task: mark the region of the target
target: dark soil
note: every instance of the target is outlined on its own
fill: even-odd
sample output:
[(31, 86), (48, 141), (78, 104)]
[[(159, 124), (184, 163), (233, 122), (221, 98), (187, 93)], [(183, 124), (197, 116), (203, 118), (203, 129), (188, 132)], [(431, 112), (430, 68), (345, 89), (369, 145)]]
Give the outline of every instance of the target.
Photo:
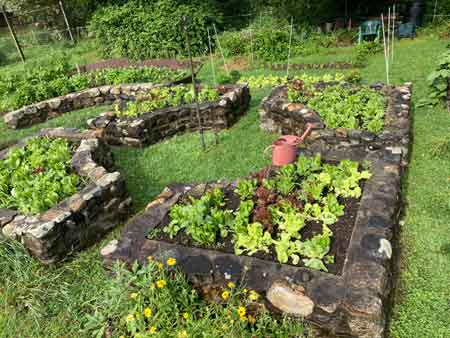
[[(335, 263), (326, 265), (330, 273), (340, 275), (344, 265), (351, 236), (353, 232), (356, 217), (360, 202), (356, 199), (346, 199), (340, 201), (345, 207), (345, 214), (334, 224), (329, 226), (333, 233), (332, 242), (329, 254), (335, 256)], [(251, 217), (252, 222), (259, 222), (264, 225), (265, 230), (271, 232), (273, 238), (277, 238), (277, 231), (276, 227), (272, 222), (272, 218), (269, 210), (269, 206), (274, 205), (283, 200), (288, 200), (299, 209), (303, 209), (303, 202), (299, 201), (295, 196), (283, 197), (261, 186), (256, 190), (254, 199), (255, 207)], [(177, 243), (185, 246), (212, 249), (228, 253), (234, 253), (234, 248), (231, 235), (224, 239), (220, 238), (217, 244), (212, 247), (202, 246), (195, 243), (185, 232), (179, 232), (177, 236), (173, 239), (161, 231), (170, 221), (169, 215), (167, 215), (158, 227), (154, 235), (154, 239), (172, 243)], [(306, 225), (301, 232), (301, 237), (303, 241), (311, 238), (318, 234), (322, 233), (322, 224), (311, 220)], [(226, 209), (235, 210), (239, 207), (240, 199), (238, 195), (230, 188), (224, 190)], [(272, 247), (269, 253), (259, 252), (252, 256), (263, 259), (277, 262), (277, 258), (275, 250)], [(253, 175), (253, 176), (261, 179), (270, 175), (269, 171), (265, 170)], [(190, 199), (185, 195), (180, 199), (179, 203), (187, 203)], [(298, 266), (303, 266), (301, 261)]]
[[(152, 59), (140, 61), (132, 61), (128, 59), (124, 58), (116, 58), (102, 61), (92, 64), (88, 64), (80, 66), (82, 72), (90, 72), (99, 70), (103, 69), (114, 68), (143, 67), (152, 67), (178, 69), (184, 69), (188, 70), (190, 66), (189, 62), (185, 61), (181, 61), (174, 59)], [(199, 66), (202, 63), (194, 61), (194, 68)]]

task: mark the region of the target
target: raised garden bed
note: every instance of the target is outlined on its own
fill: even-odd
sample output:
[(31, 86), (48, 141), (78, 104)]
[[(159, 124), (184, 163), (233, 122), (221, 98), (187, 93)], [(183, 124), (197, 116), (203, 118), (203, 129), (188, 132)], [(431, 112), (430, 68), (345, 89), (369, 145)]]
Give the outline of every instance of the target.
[[(127, 195), (124, 182), (119, 172), (110, 172), (113, 162), (110, 151), (92, 132), (58, 128), (56, 129), (45, 129), (36, 135), (26, 139), (0, 152), (0, 160), (6, 165), (2, 170), (12, 176), (9, 180), (2, 182), (0, 201), (3, 209), (0, 208), (0, 227), (4, 236), (22, 242), (29, 252), (44, 264), (49, 264), (63, 259), (71, 253), (94, 243), (127, 216), (131, 200)], [(14, 189), (11, 196), (8, 196), (8, 189)], [(19, 175), (18, 170), (24, 171), (18, 178), (13, 175)], [(14, 185), (8, 188), (8, 184)], [(13, 170), (14, 165), (18, 168)]]
[[(120, 112), (110, 112), (102, 114), (97, 118), (88, 121), (89, 127), (98, 131), (106, 142), (113, 145), (124, 145), (140, 147), (158, 142), (165, 138), (186, 132), (198, 130), (198, 124), (195, 104), (185, 104), (158, 109), (159, 104), (149, 90), (149, 98), (144, 101), (148, 103), (148, 110), (130, 114)], [(230, 127), (243, 115), (248, 108), (250, 100), (250, 93), (247, 85), (234, 85), (232, 86), (221, 86), (217, 88), (219, 95), (218, 99), (211, 101), (207, 98), (200, 105), (200, 114), (203, 128), (218, 130)], [(158, 89), (164, 87), (156, 86), (152, 89)], [(131, 111), (128, 106), (125, 111)], [(155, 108), (151, 108), (153, 102)], [(168, 87), (168, 91), (173, 90)]]
[[(358, 105), (352, 107), (356, 114), (344, 119), (340, 116), (343, 112), (332, 113), (334, 106), (326, 107), (324, 111), (314, 111), (308, 104), (308, 97), (300, 98), (305, 103), (298, 103), (292, 102), (292, 97), (289, 93), (288, 86), (284, 85), (274, 88), (270, 95), (263, 99), (260, 112), (262, 129), (283, 134), (301, 135), (305, 131), (307, 123), (311, 123), (315, 126), (314, 131), (308, 137), (308, 142), (321, 143), (324, 147), (339, 143), (355, 147), (361, 145), (373, 149), (388, 148), (397, 153), (403, 154), (405, 162), (407, 160), (409, 151), (409, 139), (411, 100), (412, 91), (411, 84), (407, 83), (403, 86), (395, 87), (378, 84), (371, 86), (373, 90), (384, 96), (385, 100), (384, 114), (380, 115), (373, 104), (369, 107), (362, 99)], [(351, 118), (355, 118), (355, 128), (348, 128), (340, 127), (330, 128), (321, 114), (327, 114), (332, 123), (348, 123)], [(318, 90), (329, 88), (341, 84), (333, 83), (317, 83)], [(317, 105), (323, 107), (325, 100), (321, 97), (316, 101)], [(352, 89), (352, 86), (344, 84), (353, 92), (358, 93), (358, 88)], [(356, 116), (362, 111), (367, 112), (367, 116)], [(340, 104), (345, 98), (338, 100)]]
[[(135, 260), (144, 265), (149, 255), (164, 263), (168, 257), (174, 257), (192, 282), (199, 287), (225, 286), (230, 281), (241, 284), (262, 294), (267, 305), (276, 312), (282, 312), (304, 318), (334, 336), (374, 338), (382, 336), (385, 328), (388, 295), (393, 284), (391, 269), (393, 252), (392, 245), (400, 211), (400, 184), (403, 171), (401, 155), (388, 150), (351, 149), (345, 146), (327, 150), (322, 153), (322, 160), (327, 163), (350, 159), (358, 162), (361, 169), (368, 165), (371, 177), (362, 184), (362, 197), (353, 202), (340, 200), (346, 206), (342, 221), (328, 226), (334, 232), (329, 251), (321, 258), (330, 272), (319, 271), (314, 263), (311, 268), (305, 267), (304, 254), (300, 254), (302, 259), (295, 265), (292, 257), (284, 264), (269, 253), (237, 256), (232, 252), (226, 240), (219, 240), (219, 246), (207, 248), (192, 244), (192, 237), (188, 239), (185, 233), (169, 239), (166, 232), (154, 229), (163, 229), (175, 216), (170, 212), (178, 202), (186, 203), (186, 195), (192, 195), (198, 197), (205, 196), (205, 191), (219, 187), (229, 193), (235, 190), (236, 183), (216, 182), (209, 184), (187, 185), (171, 185), (155, 200), (149, 204), (144, 212), (133, 219), (127, 224), (119, 241), (113, 241), (101, 251), (107, 266), (118, 259), (131, 265)], [(309, 227), (311, 232), (302, 233), (301, 242), (307, 242), (311, 238), (324, 233), (322, 227), (316, 229), (313, 223), (307, 223), (305, 230)], [(329, 254), (335, 254), (335, 264), (325, 258)], [(232, 208), (233, 197), (225, 204)], [(305, 154), (312, 155), (309, 150), (305, 150)]]
[[(299, 70), (322, 69), (348, 69), (355, 68), (355, 67), (352, 62), (344, 61), (338, 61), (336, 62), (329, 63), (311, 64), (296, 64), (294, 63), (289, 65), (290, 70)], [(286, 70), (287, 66), (286, 64), (273, 64), (266, 68), (269, 68), (275, 71), (281, 71)]]
[[(8, 127), (14, 129), (28, 127), (36, 123), (40, 123), (70, 111), (100, 105), (111, 104), (119, 100), (134, 100), (137, 95), (144, 95), (149, 88), (153, 87), (155, 83), (162, 83), (166, 85), (183, 83), (191, 81), (190, 73), (173, 69), (151, 68), (142, 69), (137, 68), (123, 69), (106, 69), (84, 74), (57, 74), (51, 75), (51, 69), (44, 73), (31, 74), (28, 78), (18, 80), (14, 78), (6, 79), (0, 85), (4, 90), (4, 96), (8, 102), (6, 106), (8, 111), (3, 118)], [(11, 87), (10, 83), (16, 83), (16, 87)]]

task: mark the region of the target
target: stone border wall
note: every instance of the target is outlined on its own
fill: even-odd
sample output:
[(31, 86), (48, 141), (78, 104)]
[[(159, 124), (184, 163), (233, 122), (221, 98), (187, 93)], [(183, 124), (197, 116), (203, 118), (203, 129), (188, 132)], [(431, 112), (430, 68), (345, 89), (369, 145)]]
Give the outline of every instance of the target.
[[(193, 189), (204, 190), (206, 185), (173, 185), (165, 189), (163, 193), (147, 206), (145, 211), (130, 221), (124, 229), (120, 240), (111, 241), (101, 252), (107, 267), (117, 260), (123, 261), (130, 265), (135, 261), (145, 265), (149, 255), (164, 263), (168, 257), (175, 257), (179, 265), (194, 285), (223, 286), (230, 281), (237, 283), (243, 282), (247, 288), (253, 289), (264, 295), (264, 299), (273, 307), (284, 313), (304, 318), (322, 330), (326, 331), (329, 337), (376, 338), (384, 337), (388, 297), (393, 284), (392, 269), (393, 248), (392, 243), (397, 226), (401, 203), (401, 177), (403, 173), (402, 156), (389, 150), (372, 150), (359, 146), (356, 150), (343, 144), (335, 144), (332, 148), (323, 152), (321, 157), (325, 160), (353, 159), (359, 162), (370, 161), (372, 176), (365, 185), (342, 274), (335, 275), (306, 268), (293, 266), (259, 259), (254, 257), (238, 256), (217, 251), (190, 247), (154, 240), (146, 239), (147, 234), (165, 218), (171, 206), (175, 204), (184, 193)], [(311, 154), (316, 151), (305, 149), (306, 153)], [(218, 181), (214, 186), (224, 184)]]
[[(72, 158), (72, 165), (76, 172), (87, 180), (87, 184), (83, 189), (72, 196), (64, 200), (54, 207), (37, 216), (25, 216), (14, 210), (0, 209), (0, 227), (4, 236), (22, 242), (29, 252), (44, 264), (50, 264), (62, 259), (72, 252), (81, 249), (94, 243), (125, 218), (128, 213), (131, 202), (127, 195), (123, 178), (119, 172), (109, 172), (113, 164), (112, 155), (108, 148), (100, 140), (95, 138), (95, 133), (91, 131), (81, 132), (75, 129), (45, 129), (35, 136), (41, 137), (64, 138), (79, 144)], [(12, 147), (0, 152), (0, 160), (4, 159), (12, 148), (22, 147), (26, 144), (26, 139)]]
[(411, 83), (398, 87), (385, 86), (381, 84), (377, 84), (371, 87), (384, 93), (387, 98), (387, 106), (385, 114), (385, 126), (382, 132), (378, 135), (368, 131), (360, 130), (348, 130), (343, 128), (327, 129), (319, 114), (303, 104), (289, 103), (287, 96), (287, 86), (276, 87), (269, 96), (263, 99), (260, 113), (262, 129), (283, 134), (301, 135), (304, 131), (306, 123), (313, 123), (317, 126), (307, 139), (308, 141), (319, 140), (328, 145), (343, 142), (353, 146), (364, 145), (373, 149), (387, 148), (404, 155), (404, 161), (407, 161), (409, 150), (409, 138), (412, 87)]
[(88, 89), (43, 101), (35, 104), (30, 105), (8, 113), (4, 115), (4, 122), (9, 128), (16, 129), (29, 127), (35, 124), (41, 123), (71, 111), (101, 105), (110, 105), (116, 102), (125, 101), (134, 101), (138, 96), (145, 95), (153, 88), (163, 86), (150, 83), (143, 83), (141, 84), (118, 85), (112, 86), (108, 85)]
[[(89, 127), (101, 133), (102, 137), (108, 144), (140, 147), (156, 143), (168, 137), (187, 132), (198, 130), (198, 124), (195, 104), (182, 105), (182, 106), (159, 109), (149, 113), (136, 117), (120, 117), (114, 112), (110, 112), (102, 114), (97, 118), (92, 119), (88, 121)], [(248, 85), (244, 85), (222, 86), (218, 89), (223, 93), (218, 101), (200, 104), (200, 112), (203, 128), (208, 129), (220, 130), (231, 127), (247, 110), (251, 99)]]

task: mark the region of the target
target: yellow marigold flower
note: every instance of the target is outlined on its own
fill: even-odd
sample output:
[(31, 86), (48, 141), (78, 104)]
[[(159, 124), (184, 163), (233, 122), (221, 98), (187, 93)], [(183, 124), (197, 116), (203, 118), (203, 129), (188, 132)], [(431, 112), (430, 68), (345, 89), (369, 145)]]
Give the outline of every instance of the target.
[(244, 295), (245, 294), (249, 291), (245, 288), (243, 290)]
[(256, 318), (254, 316), (250, 315), (248, 315), (248, 319), (249, 323), (253, 325), (254, 324), (256, 323)]
[(222, 299), (227, 300), (228, 300), (230, 293), (227, 291), (223, 291), (221, 295)]
[(189, 313), (185, 312), (182, 314), (182, 315), (185, 320), (187, 320), (189, 317)]
[(161, 289), (165, 287), (167, 284), (165, 280), (158, 280), (156, 283), (157, 288)]
[(162, 270), (164, 266), (163, 265), (163, 264), (159, 262), (158, 261), (157, 266), (160, 270)]
[(181, 331), (179, 332), (177, 337), (180, 338), (187, 338), (188, 336), (188, 334), (186, 330)]
[(151, 308), (147, 307), (144, 309), (144, 315), (146, 318), (150, 318), (152, 314), (152, 312)]
[(236, 284), (235, 286), (235, 283), (231, 282), (228, 282), (227, 286), (229, 286), (227, 287), (231, 289), (235, 288)]
[(244, 315), (242, 316), (240, 316), (240, 320), (244, 322), (248, 320), (248, 318)]
[(148, 331), (149, 331), (150, 334), (152, 334), (156, 333), (157, 329), (155, 326), (151, 326)]
[(127, 323), (128, 322), (131, 322), (135, 320), (135, 318), (133, 314), (129, 314), (126, 318)]
[(166, 262), (168, 266), (174, 266), (176, 263), (177, 262), (175, 258), (169, 257), (171, 258), (168, 258)]
[(259, 298), (259, 294), (256, 292), (252, 290), (251, 290), (249, 294), (248, 299), (252, 301), (257, 301)]
[(241, 316), (245, 316), (246, 314), (246, 308), (242, 306), (241, 305), (238, 309), (238, 314)]
[(131, 293), (130, 298), (132, 299), (136, 299), (138, 297), (138, 293)]

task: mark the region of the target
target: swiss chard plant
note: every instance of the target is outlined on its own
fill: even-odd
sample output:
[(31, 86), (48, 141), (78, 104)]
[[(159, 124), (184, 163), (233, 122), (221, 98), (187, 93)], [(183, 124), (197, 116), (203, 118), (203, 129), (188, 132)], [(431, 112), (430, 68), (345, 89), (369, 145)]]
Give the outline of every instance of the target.
[(17, 209), (23, 213), (36, 215), (43, 212), (57, 204), (65, 198), (74, 194), (83, 183), (80, 177), (73, 173), (71, 167), (72, 150), (70, 145), (65, 139), (33, 138), (23, 147), (11, 151), (4, 160), (0, 162), (0, 208), (6, 208)]

